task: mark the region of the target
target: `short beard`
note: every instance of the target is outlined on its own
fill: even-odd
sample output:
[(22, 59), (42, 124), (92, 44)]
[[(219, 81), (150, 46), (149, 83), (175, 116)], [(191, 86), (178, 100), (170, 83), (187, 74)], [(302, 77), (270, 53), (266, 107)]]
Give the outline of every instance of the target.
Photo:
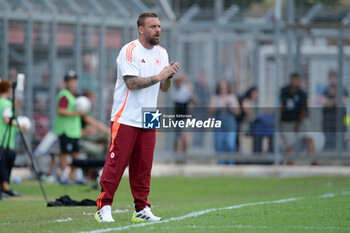
[(156, 39), (148, 38), (147, 41), (149, 44), (154, 45), (154, 46), (159, 44), (159, 39)]

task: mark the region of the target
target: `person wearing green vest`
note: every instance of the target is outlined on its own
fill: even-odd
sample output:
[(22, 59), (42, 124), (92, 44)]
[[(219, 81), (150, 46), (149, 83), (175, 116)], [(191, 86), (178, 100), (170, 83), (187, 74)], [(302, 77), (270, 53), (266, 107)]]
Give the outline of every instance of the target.
[(10, 82), (6, 80), (0, 81), (0, 136), (0, 186), (4, 196), (20, 196), (18, 193), (10, 189), (10, 181), (11, 171), (13, 167), (16, 156), (15, 147), (15, 137), (17, 124), (14, 120), (11, 126), (8, 126), (10, 120), (13, 115), (12, 110), (12, 102), (8, 99), (12, 91), (12, 87)]
[(65, 88), (60, 91), (56, 99), (57, 103), (57, 113), (53, 129), (54, 133), (59, 136), (60, 149), (59, 164), (60, 168), (57, 173), (60, 182), (63, 184), (71, 183), (73, 179), (77, 183), (83, 183), (84, 179), (82, 171), (80, 168), (72, 167), (70, 172), (68, 171), (67, 158), (70, 153), (74, 159), (79, 159), (79, 147), (78, 142), (81, 137), (81, 133), (82, 127), (81, 122), (81, 118), (84, 114), (80, 112), (76, 111), (75, 105), (76, 97), (75, 91), (77, 87), (77, 76), (74, 71), (70, 71), (64, 76)]

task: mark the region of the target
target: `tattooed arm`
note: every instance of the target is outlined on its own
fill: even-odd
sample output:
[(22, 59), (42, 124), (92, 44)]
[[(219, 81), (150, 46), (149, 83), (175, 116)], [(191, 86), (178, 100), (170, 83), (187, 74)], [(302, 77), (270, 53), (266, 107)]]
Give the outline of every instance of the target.
[(171, 80), (173, 76), (174, 76), (178, 69), (179, 69), (180, 65), (178, 62), (171, 62), (169, 65), (169, 66), (174, 68), (175, 70), (175, 72), (170, 75), (167, 79), (162, 81), (160, 85), (160, 90), (163, 92), (167, 92), (171, 85)]
[(168, 79), (161, 82), (160, 86), (160, 90), (163, 92), (169, 91), (167, 90), (170, 88), (171, 84), (171, 78), (169, 77)]
[(162, 91), (166, 91), (170, 86), (170, 80), (167, 80), (168, 78), (176, 73), (179, 67), (179, 63), (173, 64), (175, 63), (172, 63), (168, 66), (164, 67), (162, 71), (158, 74), (150, 77), (140, 77), (127, 75), (123, 76), (123, 78), (129, 90), (136, 90), (146, 88), (151, 86), (159, 82), (163, 82), (161, 84), (161, 89)]
[(135, 76), (125, 75), (127, 76), (123, 76), (123, 78), (129, 90), (135, 90), (139, 89), (146, 88), (155, 84), (159, 82), (156, 77), (157, 76), (153, 76), (145, 78)]

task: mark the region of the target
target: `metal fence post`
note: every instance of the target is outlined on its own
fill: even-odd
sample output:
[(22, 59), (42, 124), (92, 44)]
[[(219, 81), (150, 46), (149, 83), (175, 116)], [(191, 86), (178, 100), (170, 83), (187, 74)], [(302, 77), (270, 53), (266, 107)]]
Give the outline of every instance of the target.
[(50, 76), (49, 97), (49, 104), (50, 102), (49, 109), (50, 129), (52, 128), (56, 113), (56, 90), (57, 86), (56, 81), (56, 71), (57, 51), (56, 39), (57, 23), (54, 17), (51, 26), (50, 35), (49, 62)]
[(343, 34), (342, 29), (338, 29), (338, 44), (337, 65), (338, 73), (337, 78), (336, 99), (336, 124), (336, 151), (338, 155), (340, 155), (343, 149), (343, 121), (344, 123), (343, 116), (343, 64), (344, 55), (343, 48)]
[[(25, 58), (26, 62), (25, 67), (26, 79), (25, 98), (24, 103), (25, 101), (25, 112), (26, 116), (32, 119), (33, 105), (33, 84), (34, 79), (33, 74), (33, 43), (32, 39), (33, 27), (33, 23), (31, 14), (29, 14), (26, 30), (25, 51)], [(28, 133), (28, 140), (30, 149), (31, 149), (32, 143), (32, 135)]]
[(2, 36), (1, 40), (2, 40), (1, 44), (2, 50), (1, 49), (2, 67), (2, 78), (8, 79), (8, 75), (9, 55), (8, 49), (9, 51), (8, 44), (8, 19), (6, 13), (3, 18), (2, 23)]
[(103, 122), (105, 122), (106, 118), (106, 107), (104, 98), (104, 94), (106, 75), (106, 54), (105, 43), (106, 27), (104, 18), (102, 16), (102, 21), (100, 26), (99, 29), (99, 43), (98, 47), (99, 61), (99, 69), (98, 67), (99, 77), (98, 87), (99, 89), (97, 95), (98, 107), (98, 119)]
[(81, 18), (82, 17), (78, 16), (75, 27), (75, 35), (74, 50), (74, 54), (75, 72), (79, 75), (81, 75), (82, 71), (82, 31), (82, 27)]
[(282, 12), (281, 5), (281, 0), (276, 0), (275, 3), (275, 36), (274, 40), (275, 54), (275, 72), (274, 76), (275, 94), (275, 99), (274, 104), (276, 111), (275, 115), (274, 132), (274, 164), (277, 165), (280, 163), (281, 158), (279, 145), (280, 143), (280, 124), (279, 95), (279, 85), (281, 58), (280, 53), (279, 42), (281, 35), (280, 28), (281, 10)]

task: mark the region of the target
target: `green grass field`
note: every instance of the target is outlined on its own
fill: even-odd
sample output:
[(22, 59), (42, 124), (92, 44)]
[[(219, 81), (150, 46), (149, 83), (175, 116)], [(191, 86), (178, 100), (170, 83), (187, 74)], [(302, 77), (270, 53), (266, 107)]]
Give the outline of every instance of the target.
[[(341, 233), (350, 232), (350, 178), (261, 178), (195, 177), (191, 178), (181, 177), (157, 177), (152, 179), (152, 187), (150, 200), (153, 205), (153, 212), (163, 218), (165, 222), (159, 223), (143, 224), (131, 222), (132, 206), (132, 200), (127, 179), (123, 179), (120, 187), (115, 197), (115, 201), (112, 208), (120, 212), (112, 214), (117, 222), (107, 224), (97, 223), (92, 215), (95, 211), (95, 207), (47, 207), (41, 196), (40, 189), (34, 181), (26, 181), (12, 187), (21, 193), (24, 197), (0, 200), (0, 232), (116, 232), (179, 232), (184, 233), (191, 232), (332, 232)], [(100, 193), (86, 186), (61, 186), (57, 184), (46, 184), (45, 188), (49, 197), (50, 201), (65, 194), (69, 194), (74, 200), (81, 200), (87, 198), (96, 199)]]

